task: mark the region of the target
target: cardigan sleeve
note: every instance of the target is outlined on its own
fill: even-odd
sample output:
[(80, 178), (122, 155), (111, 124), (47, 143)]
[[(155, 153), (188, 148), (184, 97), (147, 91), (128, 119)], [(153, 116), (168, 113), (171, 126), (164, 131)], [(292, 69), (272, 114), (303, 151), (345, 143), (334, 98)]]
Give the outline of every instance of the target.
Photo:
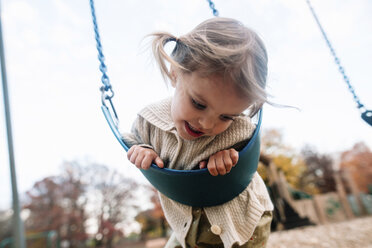
[(153, 149), (153, 148), (150, 144), (151, 131), (154, 127), (142, 117), (138, 116), (134, 122), (132, 126), (131, 132), (127, 133), (127, 132), (122, 133), (122, 136), (125, 143), (130, 147), (134, 145), (139, 145), (143, 147)]

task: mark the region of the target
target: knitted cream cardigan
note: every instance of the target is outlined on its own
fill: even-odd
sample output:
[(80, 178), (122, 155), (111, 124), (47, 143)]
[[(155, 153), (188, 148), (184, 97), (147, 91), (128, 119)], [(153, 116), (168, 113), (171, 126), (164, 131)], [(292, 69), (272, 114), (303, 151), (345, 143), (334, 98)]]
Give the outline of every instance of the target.
[[(221, 150), (233, 147), (237, 144), (243, 142), (251, 136), (255, 127), (246, 116), (239, 117), (232, 123), (228, 129), (219, 135), (207, 137), (202, 137), (191, 141), (183, 139), (178, 135), (170, 115), (171, 99), (167, 99), (149, 106), (140, 111), (136, 120), (133, 125), (132, 133), (123, 133), (124, 140), (130, 145), (141, 144), (151, 147), (162, 158), (165, 163), (166, 167), (174, 169), (196, 169), (199, 162), (207, 159), (213, 154)], [(232, 200), (221, 205), (203, 208), (211, 225), (218, 225), (222, 230), (220, 237), (223, 242), (225, 247), (229, 248), (235, 243), (242, 245), (249, 240), (264, 211), (273, 211), (273, 206), (263, 181), (256, 171), (251, 182), (243, 192)], [(166, 218), (180, 243), (185, 248), (185, 238), (192, 221), (192, 207), (176, 202), (159, 193), (161, 202)]]

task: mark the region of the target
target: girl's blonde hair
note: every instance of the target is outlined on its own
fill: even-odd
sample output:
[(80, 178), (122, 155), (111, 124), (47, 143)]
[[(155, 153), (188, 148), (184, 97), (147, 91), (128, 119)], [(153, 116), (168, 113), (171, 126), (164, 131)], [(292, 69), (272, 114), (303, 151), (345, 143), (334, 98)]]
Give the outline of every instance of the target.
[[(234, 83), (238, 91), (251, 99), (253, 105), (250, 109), (252, 115), (258, 111), (267, 100), (267, 94), (265, 90), (267, 74), (267, 53), (264, 45), (262, 41), (256, 33), (235, 19), (228, 18), (214, 17), (203, 22), (186, 35), (177, 37), (165, 32), (159, 32), (151, 34), (153, 37), (152, 47), (155, 58), (160, 68), (162, 75), (166, 80), (172, 80), (171, 72), (166, 62), (183, 73), (188, 73), (197, 72), (200, 76), (220, 75)], [(165, 51), (164, 46), (171, 41), (175, 41), (176, 43), (170, 57)]]

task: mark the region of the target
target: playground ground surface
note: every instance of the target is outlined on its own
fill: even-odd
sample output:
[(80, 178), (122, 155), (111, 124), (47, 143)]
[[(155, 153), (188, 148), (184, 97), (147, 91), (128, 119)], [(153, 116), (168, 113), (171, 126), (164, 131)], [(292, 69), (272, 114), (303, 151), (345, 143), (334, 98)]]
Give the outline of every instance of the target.
[(368, 216), (346, 221), (323, 225), (312, 226), (285, 231), (273, 232), (270, 237), (267, 248), (293, 248), (297, 247), (306, 248), (314, 247), (319, 248), (335, 248), (333, 247), (342, 248), (372, 248), (372, 216)]
[[(315, 248), (364, 248), (372, 248), (372, 216), (366, 216), (368, 217), (357, 218), (352, 220), (334, 223), (323, 225), (311, 226), (289, 230), (273, 232), (270, 236), (267, 248)], [(166, 242), (166, 239), (153, 239), (155, 240), (150, 240), (145, 243), (135, 245), (133, 248), (163, 248)]]

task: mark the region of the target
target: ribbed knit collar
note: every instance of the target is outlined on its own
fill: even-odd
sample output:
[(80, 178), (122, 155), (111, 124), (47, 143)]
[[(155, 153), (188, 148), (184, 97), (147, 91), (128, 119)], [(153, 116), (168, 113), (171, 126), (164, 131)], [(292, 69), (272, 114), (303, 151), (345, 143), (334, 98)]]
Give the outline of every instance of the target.
[(173, 120), (172, 122), (171, 113), (171, 104), (172, 98), (167, 98), (165, 99), (160, 101), (156, 103), (149, 105), (140, 111), (139, 114), (141, 116), (153, 125), (159, 128), (164, 131), (169, 131), (176, 128), (175, 127)]

